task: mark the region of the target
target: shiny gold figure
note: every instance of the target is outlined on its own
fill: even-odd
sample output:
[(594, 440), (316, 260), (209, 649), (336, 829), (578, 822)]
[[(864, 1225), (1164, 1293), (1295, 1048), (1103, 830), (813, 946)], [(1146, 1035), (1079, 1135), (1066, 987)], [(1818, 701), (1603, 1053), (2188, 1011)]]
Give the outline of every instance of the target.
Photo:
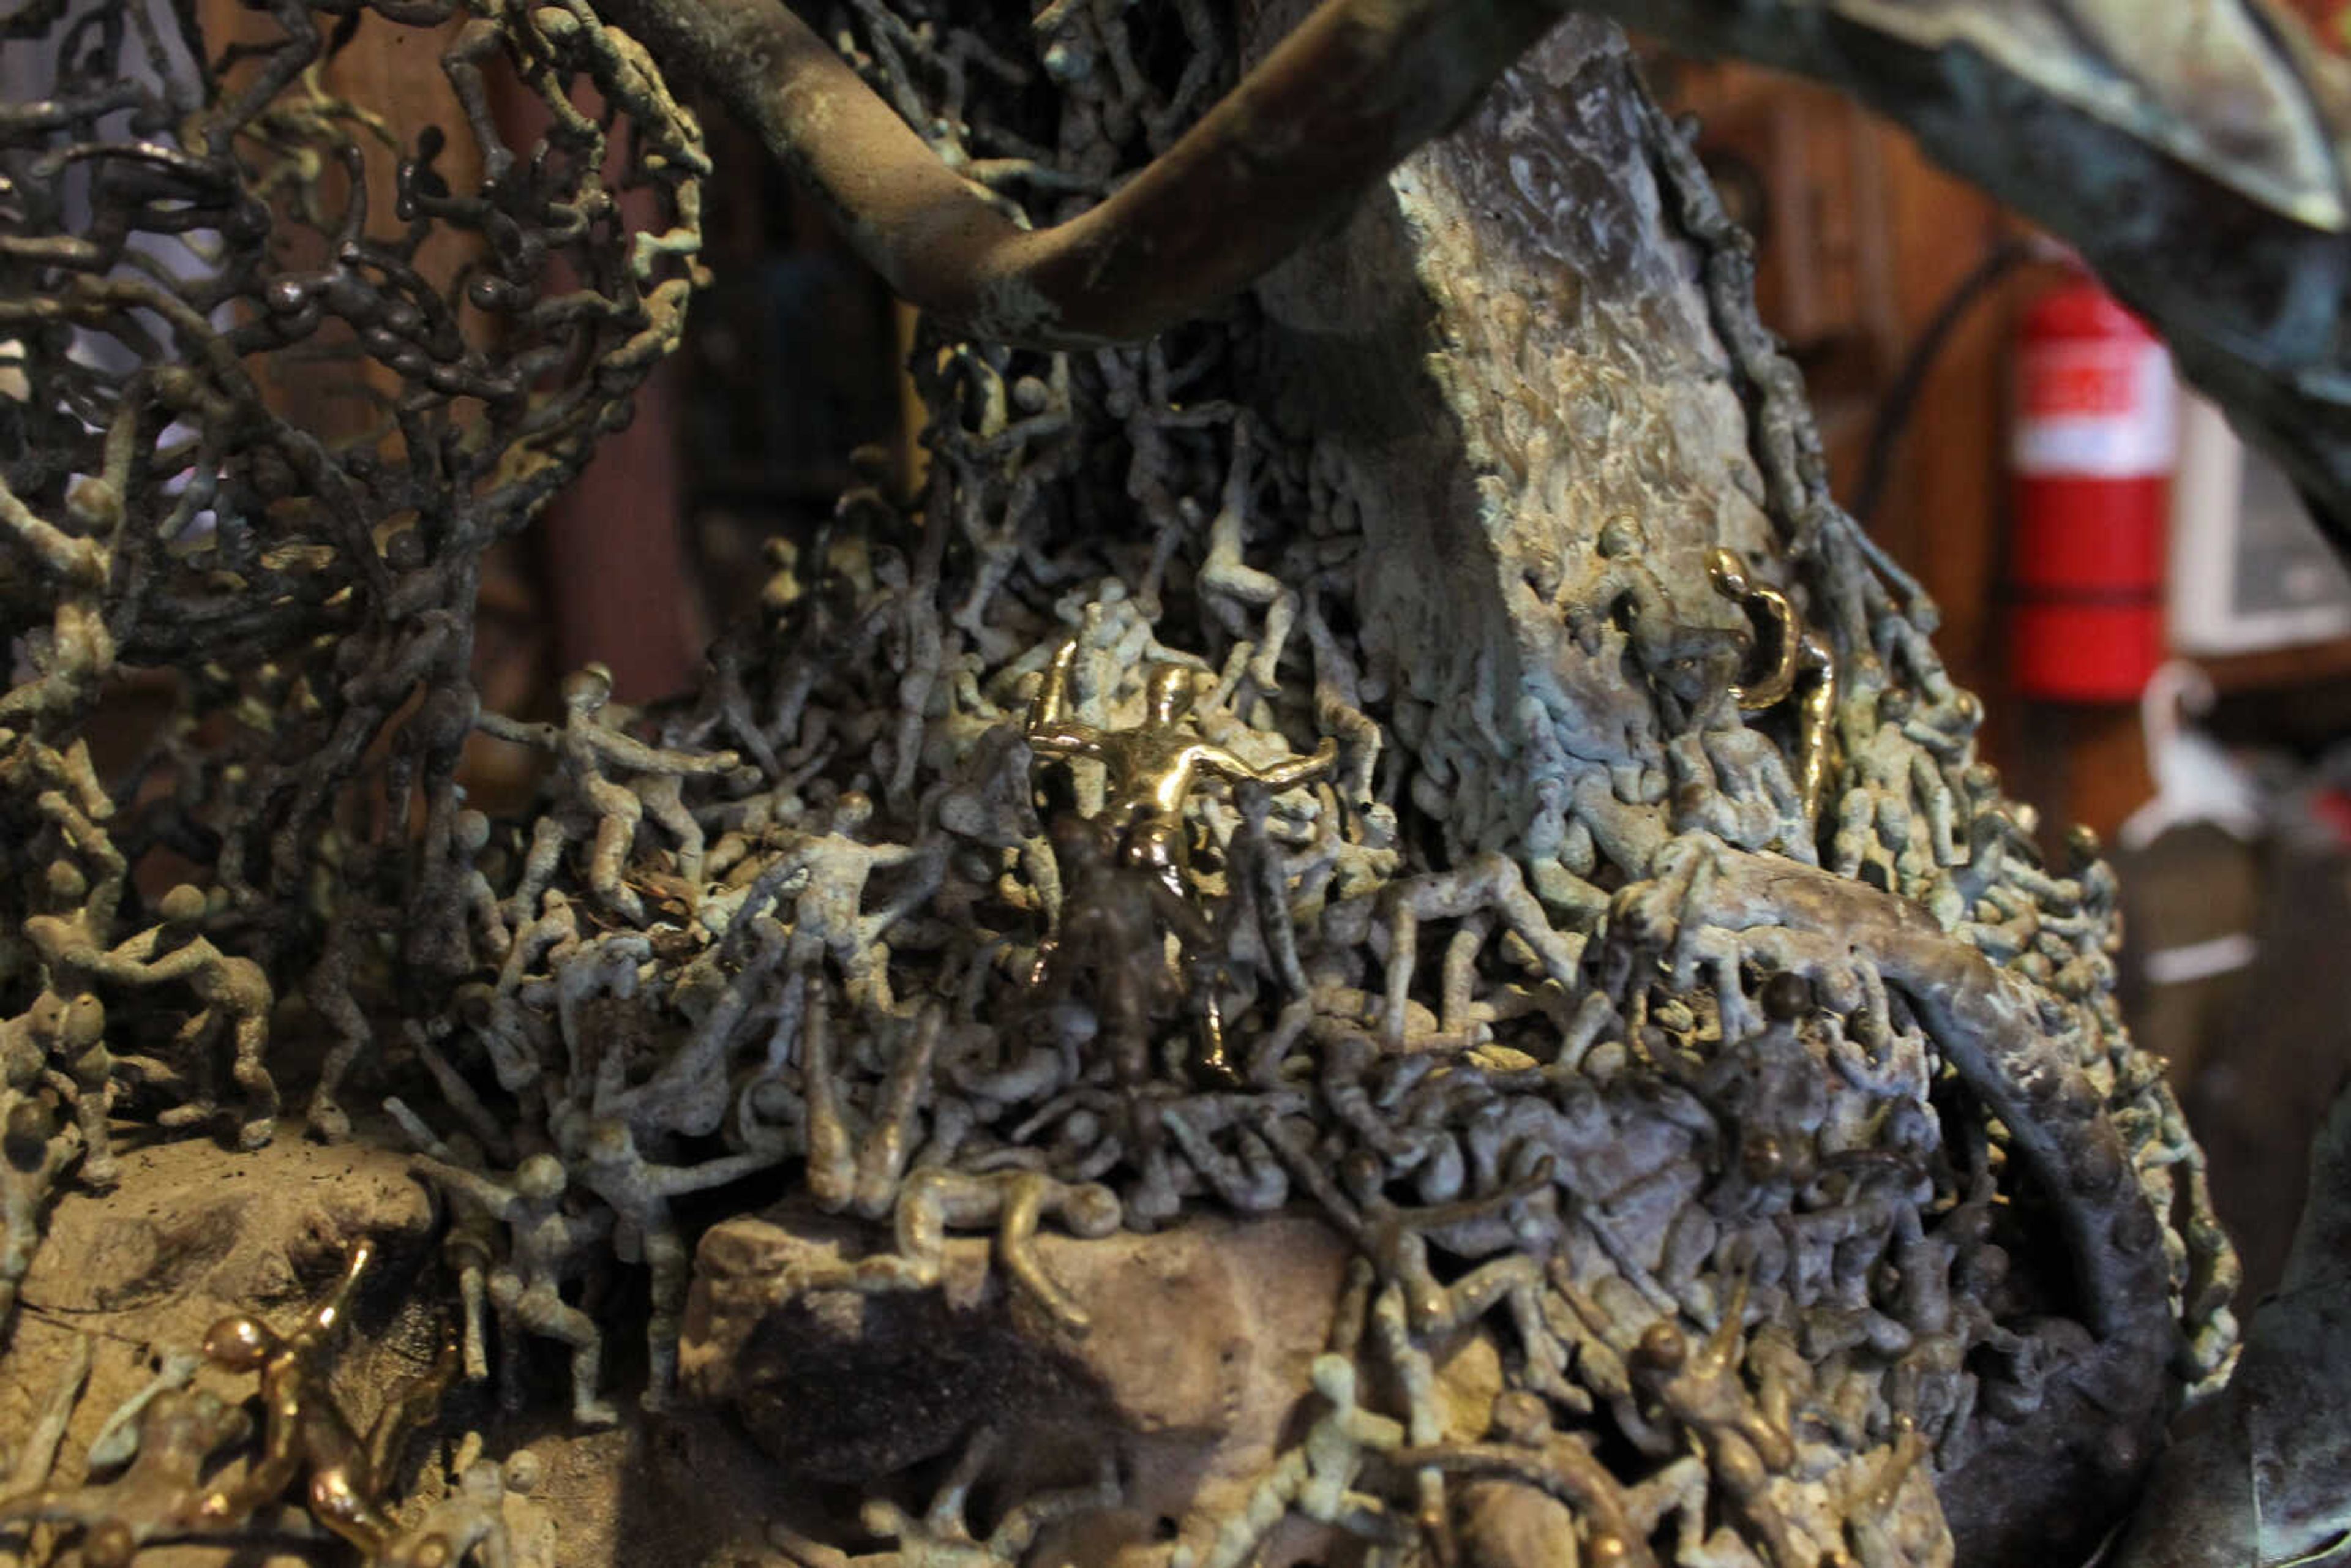
[(1834, 652), (1826, 637), (1817, 630), (1804, 632), (1798, 653), (1802, 674), (1809, 680), (1800, 702), (1800, 768), (1797, 781), (1802, 810), (1808, 821), (1817, 824), (1820, 806), (1835, 760), (1834, 719), (1840, 687)]
[(1708, 557), (1709, 577), (1716, 589), (1752, 612), (1759, 611), (1772, 622), (1776, 635), (1773, 664), (1757, 681), (1732, 686), (1731, 695), (1741, 711), (1758, 712), (1778, 706), (1803, 688), (1800, 703), (1798, 789), (1806, 821), (1817, 822), (1819, 805), (1833, 761), (1833, 728), (1838, 682), (1834, 652), (1825, 635), (1804, 628), (1792, 602), (1778, 589), (1753, 583), (1734, 553), (1718, 547)]
[(1069, 682), (1080, 644), (1074, 633), (1059, 647), (1031, 707), (1026, 733), (1031, 751), (1041, 757), (1090, 758), (1104, 764), (1110, 777), (1103, 817), (1118, 837), (1121, 860), (1151, 870), (1173, 893), (1188, 897), (1184, 808), (1195, 781), (1204, 774), (1230, 780), (1251, 779), (1277, 791), (1306, 782), (1325, 773), (1336, 759), (1336, 742), (1326, 737), (1313, 754), (1259, 768), (1204, 737), (1186, 720), (1193, 695), (1193, 672), (1176, 664), (1155, 666), (1147, 685), (1147, 719), (1135, 728), (1105, 732), (1068, 717)]
[(446, 1344), (430, 1370), (394, 1396), (363, 1440), (330, 1396), (327, 1345), (341, 1326), (352, 1291), (373, 1255), (371, 1243), (355, 1245), (341, 1280), (299, 1326), (283, 1336), (253, 1316), (239, 1314), (222, 1319), (206, 1334), (203, 1351), (214, 1363), (232, 1371), (257, 1373), (264, 1406), (264, 1450), (239, 1483), (204, 1494), (193, 1510), (198, 1529), (233, 1526), (285, 1491), (300, 1469), (308, 1467), (308, 1507), (321, 1523), (372, 1558), (385, 1550), (395, 1531), (382, 1501), (406, 1438), (434, 1411), (457, 1366), (455, 1340)]

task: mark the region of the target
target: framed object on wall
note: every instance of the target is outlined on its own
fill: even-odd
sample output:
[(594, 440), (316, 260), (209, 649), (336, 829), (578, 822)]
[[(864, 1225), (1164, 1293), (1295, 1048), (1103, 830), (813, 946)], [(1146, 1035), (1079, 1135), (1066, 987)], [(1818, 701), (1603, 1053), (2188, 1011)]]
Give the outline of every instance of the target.
[(2188, 392), (2182, 398), (2180, 443), (2172, 498), (2168, 642), (2176, 652), (2190, 654), (2241, 653), (2351, 636), (2351, 575), (2323, 538), (2290, 480), (2268, 457), (2245, 446), (2213, 403)]

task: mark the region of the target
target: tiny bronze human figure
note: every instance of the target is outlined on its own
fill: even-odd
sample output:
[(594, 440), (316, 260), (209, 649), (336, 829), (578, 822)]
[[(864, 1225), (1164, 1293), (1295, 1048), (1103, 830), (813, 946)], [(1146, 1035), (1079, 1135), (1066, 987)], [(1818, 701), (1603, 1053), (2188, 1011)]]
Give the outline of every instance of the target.
[(1728, 549), (1715, 549), (1708, 557), (1709, 578), (1716, 590), (1752, 613), (1759, 612), (1773, 624), (1772, 664), (1754, 681), (1734, 687), (1732, 695), (1740, 710), (1753, 712), (1777, 706), (1792, 695), (1800, 672), (1802, 642), (1800, 619), (1791, 601), (1777, 589), (1752, 581), (1736, 555)]
[[(729, 956), (739, 953), (759, 911), (789, 900), (790, 940), (785, 961), (794, 972), (810, 972), (829, 955), (841, 976), (851, 1002), (885, 1013), (895, 1008), (889, 982), (890, 950), (883, 939), (893, 926), (920, 906), (936, 888), (943, 862), (935, 844), (865, 843), (862, 837), (873, 819), (874, 803), (863, 791), (846, 790), (834, 802), (825, 831), (775, 834), (780, 852), (756, 877), (726, 934)], [(869, 884), (876, 873), (904, 870), (907, 879), (874, 910), (864, 906)], [(797, 881), (799, 889), (787, 896), (781, 890)]]
[(557, 1340), (569, 1348), (573, 1420), (582, 1427), (608, 1427), (619, 1419), (617, 1410), (598, 1396), (602, 1333), (592, 1316), (562, 1300), (565, 1278), (584, 1263), (587, 1250), (613, 1227), (611, 1214), (603, 1208), (575, 1214), (562, 1201), (569, 1179), (561, 1160), (549, 1153), (528, 1156), (504, 1181), (429, 1155), (412, 1158), (411, 1170), (428, 1178), (457, 1205), (472, 1205), (508, 1227), (507, 1257), (489, 1270), (486, 1290), (499, 1329), (500, 1405), (518, 1409), (522, 1397), (520, 1332)]
[[(1552, 1186), (1556, 1164), (1548, 1154), (1511, 1184), (1477, 1197), (1409, 1206), (1398, 1205), (1384, 1196), (1384, 1169), (1377, 1155), (1360, 1149), (1341, 1161), (1341, 1177), (1362, 1215), (1362, 1247), (1399, 1289), (1412, 1333), (1425, 1340), (1449, 1334), (1476, 1322), (1498, 1305), (1507, 1306), (1518, 1329), (1526, 1361), (1526, 1376), (1533, 1389), (1572, 1408), (1587, 1408), (1590, 1397), (1565, 1377), (1566, 1352), (1546, 1322), (1542, 1302), (1543, 1270), (1529, 1229), (1547, 1222), (1521, 1207)], [(1467, 1261), (1480, 1251), (1473, 1243), (1479, 1225), (1499, 1218), (1517, 1243), (1448, 1282), (1440, 1278), (1431, 1259), (1432, 1244)]]
[(139, 1415), (136, 1454), (122, 1475), (106, 1483), (37, 1491), (0, 1504), (0, 1537), (38, 1522), (81, 1529), (80, 1562), (89, 1568), (125, 1568), (150, 1540), (184, 1531), (183, 1508), (214, 1454), (249, 1436), (250, 1420), (241, 1406), (229, 1405), (210, 1391), (176, 1388), (158, 1393)]
[(371, 1557), (381, 1552), (395, 1534), (382, 1498), (407, 1437), (435, 1410), (458, 1365), (455, 1343), (446, 1343), (430, 1371), (393, 1396), (363, 1440), (331, 1397), (327, 1345), (342, 1323), (351, 1293), (373, 1254), (370, 1242), (356, 1244), (343, 1274), (327, 1298), (296, 1329), (283, 1335), (254, 1317), (238, 1313), (217, 1322), (204, 1337), (204, 1352), (214, 1363), (231, 1371), (257, 1373), (264, 1408), (263, 1451), (239, 1483), (207, 1492), (193, 1502), (189, 1523), (201, 1530), (231, 1527), (282, 1493), (304, 1467), (308, 1470), (307, 1502), (319, 1522)]
[[(396, 901), (376, 905), (357, 899), (329, 923), (323, 949), (301, 984), (301, 994), (318, 1018), (329, 1026), (334, 1041), (320, 1062), (319, 1077), (307, 1110), (308, 1134), (318, 1142), (335, 1143), (350, 1137), (350, 1121), (338, 1096), (353, 1064), (373, 1051), (376, 1030), (359, 998), (368, 955), (387, 934), (397, 932), (403, 921)], [(346, 887), (366, 888), (375, 881), (380, 857), (372, 845), (352, 842), (342, 851), (341, 872)]]
[(1397, 1521), (1383, 1499), (1355, 1485), (1371, 1456), (1392, 1454), (1405, 1446), (1405, 1424), (1362, 1406), (1357, 1366), (1344, 1356), (1327, 1353), (1315, 1358), (1310, 1374), (1315, 1391), (1330, 1407), (1313, 1422), (1302, 1441), (1288, 1450), (1260, 1475), (1244, 1508), (1223, 1518), (1205, 1552), (1189, 1540), (1176, 1546), (1168, 1559), (1172, 1568), (1239, 1568), (1255, 1557), (1266, 1536), (1292, 1511), (1373, 1541), (1394, 1541), (1400, 1533)]
[(674, 838), (680, 867), (698, 876), (703, 850), (703, 832), (674, 794), (658, 789), (643, 793), (636, 786), (647, 779), (711, 777), (733, 771), (741, 760), (730, 750), (705, 755), (650, 746), (627, 735), (611, 716), (612, 676), (607, 666), (592, 663), (564, 678), (559, 689), (566, 714), (560, 727), (519, 725), (487, 712), (477, 721), (486, 733), (553, 752), (568, 798), (560, 809), (541, 818), (535, 828), (509, 916), (527, 918), (574, 836), (589, 839), (588, 880), (596, 903), (635, 924), (646, 918), (642, 901), (622, 878), (640, 826), (648, 815)]
[(1623, 1484), (1596, 1455), (1583, 1434), (1561, 1433), (1553, 1425), (1548, 1405), (1540, 1396), (1527, 1390), (1510, 1389), (1495, 1398), (1490, 1417), (1493, 1437), (1538, 1457), (1562, 1498), (1570, 1500), (1584, 1531), (1584, 1558), (1601, 1568), (1655, 1568), (1656, 1558), (1632, 1519)]
[(1119, 836), (1122, 859), (1150, 870), (1177, 896), (1186, 895), (1185, 806), (1195, 780), (1203, 774), (1237, 781), (1249, 779), (1277, 791), (1312, 780), (1326, 772), (1336, 759), (1336, 742), (1326, 737), (1313, 754), (1259, 768), (1202, 737), (1187, 718), (1193, 694), (1193, 672), (1176, 664), (1158, 664), (1149, 676), (1146, 721), (1134, 728), (1105, 732), (1068, 717), (1070, 678), (1080, 645), (1074, 633), (1059, 647), (1032, 705), (1026, 730), (1029, 747), (1040, 757), (1091, 758), (1103, 763), (1110, 775), (1104, 815)]
[(78, 1130), (69, 1124), (59, 1126), (55, 1091), (16, 1082), (20, 1077), (30, 1079), (21, 1057), (0, 1083), (0, 1343), (5, 1343), (18, 1292), (40, 1239), (41, 1215), (65, 1170), (83, 1148)]
[[(485, 1324), (488, 1297), (487, 1281), (498, 1258), (499, 1206), (487, 1203), (473, 1189), (451, 1184), (441, 1186), (448, 1201), (449, 1221), (442, 1247), (443, 1259), (460, 1286), (462, 1362), (465, 1379), (471, 1383), (487, 1378), (489, 1368)], [(423, 1154), (444, 1166), (480, 1174), (486, 1165), (477, 1142), (463, 1133), (444, 1143), (395, 1096), (383, 1104)]]
[[(59, 858), (46, 868), (42, 892), (50, 910), (25, 917), (22, 934), (41, 967), (44, 988), (23, 1018), (0, 1026), (27, 1030), (51, 1066), (65, 1074), (60, 1091), (70, 1085), (72, 1107), (87, 1154), (78, 1179), (85, 1190), (104, 1193), (117, 1185), (120, 1171), (110, 1147), (109, 1116), (113, 1092), (114, 1059), (105, 1046), (105, 1009), (92, 988), (107, 959), (97, 936), (110, 923), (121, 885), (120, 858), (85, 819), (81, 824), (107, 852), (103, 858), (83, 849), (84, 857), (102, 860), (95, 884), (74, 862)], [(57, 790), (43, 794), (43, 807), (60, 818), (78, 815)]]
[(1080, 1514), (1119, 1507), (1124, 1498), (1113, 1458), (1104, 1456), (1094, 1485), (1038, 1492), (996, 1516), (995, 1527), (985, 1540), (975, 1536), (970, 1516), (973, 1489), (985, 1479), (1002, 1446), (994, 1431), (983, 1428), (975, 1434), (923, 1513), (915, 1513), (885, 1498), (869, 1499), (860, 1510), (861, 1523), (868, 1535), (895, 1542), (893, 1551), (849, 1555), (800, 1534), (778, 1521), (768, 1525), (768, 1542), (801, 1568), (1015, 1568), (1047, 1526)]
[(45, 638), (26, 640), (25, 656), (35, 674), (0, 695), (0, 722), (24, 726), (35, 733), (68, 725), (112, 667), (117, 649), (105, 602), (116, 559), (112, 538), (121, 527), (130, 464), (136, 440), (136, 410), (126, 401), (108, 434), (106, 476), (79, 476), (67, 489), (63, 528), (38, 517), (2, 487), (8, 504), (0, 507), (0, 535), (12, 540), (51, 586), (51, 622)]
[(921, 1140), (918, 1114), (929, 1093), (946, 1014), (936, 1004), (925, 1006), (898, 1050), (861, 1138), (841, 1106), (841, 1085), (836, 1075), (828, 1000), (819, 987), (810, 1002), (802, 1039), (807, 1113), (807, 1185), (826, 1213), (846, 1209), (872, 1219), (890, 1214), (898, 1202), (908, 1160)]
[[(1150, 1075), (1149, 1046), (1157, 1024), (1182, 1006), (1186, 988), (1166, 958), (1165, 935), (1174, 934), (1188, 955), (1210, 952), (1212, 933), (1206, 916), (1149, 870), (1113, 857), (1105, 831), (1097, 821), (1064, 812), (1048, 828), (1065, 891), (1059, 933), (1040, 958), (1037, 978), (1048, 995), (1067, 995), (1081, 977), (1092, 983), (1089, 994), (1119, 1082), (1130, 1088), (1143, 1083)], [(1204, 1076), (1230, 1078), (1233, 1071), (1223, 1056), (1220, 1034), (1203, 1040), (1196, 1066)]]
[(266, 974), (256, 960), (222, 952), (201, 931), (207, 905), (203, 893), (184, 883), (167, 891), (155, 905), (159, 925), (127, 940), (103, 956), (99, 972), (105, 978), (126, 986), (149, 987), (183, 980), (204, 1006), (182, 1029), (181, 1039), (205, 1044), (220, 1031), (228, 1034), (233, 1051), (232, 1075), (244, 1094), (245, 1108), (237, 1136), (239, 1147), (251, 1151), (269, 1143), (279, 1104), (277, 1087), (264, 1061), (274, 996)]
[(1834, 652), (1825, 634), (1813, 630), (1803, 634), (1799, 648), (1800, 683), (1803, 691), (1800, 702), (1800, 759), (1797, 783), (1805, 819), (1815, 825), (1837, 757), (1834, 720), (1840, 695), (1840, 682)]
[(589, 1128), (577, 1160), (580, 1182), (609, 1206), (617, 1217), (615, 1249), (624, 1262), (643, 1261), (651, 1272), (652, 1303), (647, 1322), (648, 1385), (642, 1401), (647, 1409), (660, 1409), (674, 1393), (678, 1356), (678, 1340), (691, 1274), (692, 1252), (670, 1206), (670, 1199), (725, 1185), (777, 1163), (781, 1155), (768, 1149), (712, 1158), (692, 1166), (662, 1166), (643, 1159), (625, 1119), (600, 1119)]
[(465, 1453), (478, 1453), (478, 1440), (470, 1434), (461, 1448), (453, 1489), (377, 1560), (374, 1568), (455, 1568), (470, 1562), (477, 1568), (516, 1568), (531, 1561), (517, 1553), (508, 1518), (509, 1498), (526, 1496), (536, 1487), (540, 1474), (540, 1460), (527, 1448), (502, 1464), (486, 1457), (464, 1462)]
[(106, 1044), (106, 1012), (98, 997), (84, 991), (56, 1010), (47, 1043), (52, 1065), (61, 1071), (73, 1091), (70, 1102), (86, 1153), (76, 1179), (86, 1191), (110, 1192), (119, 1183), (119, 1166), (110, 1149), (108, 1122), (112, 1101), (114, 1060)]
[(1801, 1552), (1789, 1522), (1768, 1496), (1770, 1479), (1792, 1466), (1796, 1454), (1793, 1434), (1768, 1420), (1739, 1375), (1749, 1283), (1742, 1276), (1724, 1307), (1719, 1328), (1695, 1348), (1677, 1324), (1662, 1319), (1644, 1332), (1630, 1358), (1635, 1377), (1646, 1393), (1693, 1438), (1705, 1454), (1714, 1479), (1729, 1493), (1729, 1504), (1762, 1539), (1775, 1568), (1791, 1568), (1808, 1560)]
[(1901, 1494), (1911, 1475), (1928, 1456), (1932, 1445), (1907, 1419), (1898, 1420), (1894, 1441), (1849, 1463), (1829, 1484), (1840, 1507), (1852, 1552), (1834, 1549), (1823, 1556), (1823, 1568), (1892, 1568), (1907, 1560), (1899, 1538)]
[(1008, 1170), (972, 1175), (928, 1166), (908, 1180), (895, 1213), (896, 1251), (862, 1260), (854, 1283), (861, 1289), (931, 1289), (941, 1280), (948, 1230), (996, 1228), (995, 1258), (1009, 1278), (1067, 1329), (1081, 1334), (1091, 1326), (1089, 1317), (1051, 1278), (1036, 1255), (1035, 1236), (1043, 1218), (1058, 1218), (1072, 1235), (1092, 1240), (1117, 1231), (1123, 1216), (1118, 1197), (1099, 1183), (1070, 1184), (1032, 1170)]

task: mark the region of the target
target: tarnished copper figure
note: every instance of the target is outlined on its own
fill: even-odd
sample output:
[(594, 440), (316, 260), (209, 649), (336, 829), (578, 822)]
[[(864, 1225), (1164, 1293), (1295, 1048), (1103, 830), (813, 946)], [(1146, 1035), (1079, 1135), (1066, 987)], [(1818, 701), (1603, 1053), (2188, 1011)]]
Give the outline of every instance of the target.
[(1627, 1358), (1636, 1386), (1685, 1431), (1708, 1459), (1713, 1481), (1727, 1493), (1727, 1508), (1741, 1516), (1768, 1550), (1774, 1568), (1788, 1568), (1805, 1560), (1788, 1522), (1768, 1494), (1771, 1477), (1789, 1470), (1797, 1458), (1793, 1433), (1773, 1424), (1745, 1387), (1740, 1375), (1749, 1286), (1742, 1275), (1724, 1306), (1719, 1328), (1695, 1347), (1677, 1322), (1663, 1318), (1648, 1326)]

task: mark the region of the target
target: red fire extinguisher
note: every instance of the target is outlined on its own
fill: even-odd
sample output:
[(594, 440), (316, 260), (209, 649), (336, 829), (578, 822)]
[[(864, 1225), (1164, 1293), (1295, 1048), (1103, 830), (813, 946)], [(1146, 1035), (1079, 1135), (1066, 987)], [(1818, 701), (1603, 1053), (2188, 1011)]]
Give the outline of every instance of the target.
[(2078, 267), (2024, 311), (2018, 334), (2018, 386), (2011, 448), (2013, 495), (2011, 580), (2016, 595), (2011, 625), (2012, 670), (2019, 693), (2029, 697), (2071, 701), (2134, 701), (2166, 654), (2163, 607), (2169, 490), (2176, 444), (2176, 390), (2168, 353), (2151, 331)]

